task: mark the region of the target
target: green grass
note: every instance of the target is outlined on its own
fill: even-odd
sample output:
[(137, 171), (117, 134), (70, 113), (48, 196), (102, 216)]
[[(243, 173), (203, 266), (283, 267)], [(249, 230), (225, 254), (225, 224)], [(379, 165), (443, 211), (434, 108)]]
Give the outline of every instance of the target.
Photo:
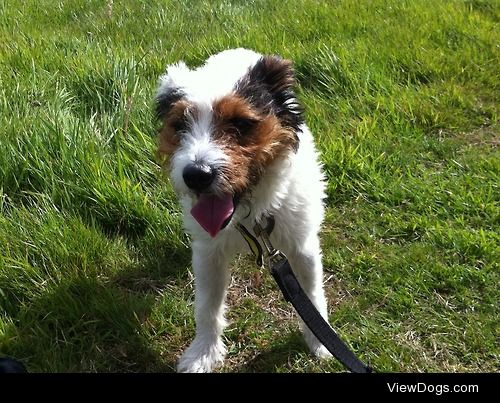
[[(106, 1), (28, 1), (0, 0), (0, 295), (0, 353), (19, 357), (31, 371), (169, 371), (194, 334), (193, 290), (188, 239), (182, 234), (179, 209), (165, 176), (161, 174), (154, 157), (156, 127), (152, 102), (157, 79), (167, 64), (182, 59), (194, 66), (221, 49), (243, 46), (265, 53), (278, 53), (294, 60), (307, 121), (316, 136), (328, 178), (327, 218), (321, 236), (324, 250), (325, 282), (333, 325), (359, 356), (380, 371), (454, 372), (499, 371), (499, 348), (499, 128), (498, 124), (500, 3), (494, 0), (442, 1), (408, 0), (350, 1), (119, 1), (109, 13)], [(307, 354), (291, 309), (283, 302), (268, 274), (258, 272), (246, 257), (234, 263), (228, 315), (231, 323), (224, 335), (230, 355), (221, 371), (264, 372), (322, 372), (343, 370), (336, 361), (317, 362)]]

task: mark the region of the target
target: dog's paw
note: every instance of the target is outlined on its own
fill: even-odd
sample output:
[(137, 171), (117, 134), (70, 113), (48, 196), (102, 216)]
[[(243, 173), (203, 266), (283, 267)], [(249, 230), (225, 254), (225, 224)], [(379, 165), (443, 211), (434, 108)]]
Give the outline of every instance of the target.
[(312, 348), (311, 346), (310, 348), (313, 355), (314, 353), (314, 356), (320, 359), (327, 359), (332, 358), (332, 354), (326, 349), (326, 347), (321, 344), (319, 344), (319, 345)]
[(180, 373), (205, 373), (210, 372), (218, 366), (222, 364), (226, 353), (226, 350), (222, 341), (220, 340), (213, 344), (202, 343), (195, 339), (187, 350), (181, 356), (177, 364), (176, 371)]
[(327, 359), (332, 357), (331, 353), (327, 350), (325, 346), (319, 341), (309, 329), (303, 330), (304, 338), (312, 354), (316, 357), (320, 359)]
[(331, 354), (324, 345), (322, 345), (314, 335), (310, 335), (310, 337), (306, 337), (305, 339), (308, 346), (312, 354), (316, 357), (320, 359), (325, 359), (332, 358)]

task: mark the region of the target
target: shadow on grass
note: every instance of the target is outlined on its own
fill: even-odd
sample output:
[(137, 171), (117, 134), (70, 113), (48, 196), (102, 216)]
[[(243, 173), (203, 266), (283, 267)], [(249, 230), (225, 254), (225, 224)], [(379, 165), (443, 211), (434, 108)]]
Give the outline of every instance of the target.
[(259, 352), (252, 358), (231, 369), (233, 371), (244, 373), (275, 373), (280, 368), (290, 368), (291, 362), (295, 362), (299, 357), (308, 351), (307, 347), (303, 339), (302, 335), (298, 330), (284, 335), (271, 346)]
[(148, 345), (147, 335), (142, 328), (142, 324), (150, 313), (155, 300), (151, 296), (136, 296), (124, 289), (104, 285), (96, 279), (76, 278), (62, 283), (21, 309), (17, 327), (7, 330), (7, 344), (3, 349), (7, 354), (21, 358), (31, 372), (169, 372), (173, 370), (173, 364), (163, 362), (156, 351), (152, 350)]
[[(164, 345), (171, 340), (167, 330), (163, 329), (164, 334), (158, 334), (150, 319), (151, 314), (158, 302), (158, 298), (171, 298), (165, 290), (168, 283), (183, 281), (181, 270), (190, 265), (187, 251), (175, 251), (169, 250), (156, 255), (142, 257), (138, 263), (122, 270), (108, 278), (102, 277), (97, 273), (74, 272), (54, 283), (47, 282), (46, 289), (20, 306), (13, 323), (7, 325), (0, 343), (0, 352), (17, 358), (24, 362), (30, 372), (174, 372), (174, 354), (180, 347)], [(166, 307), (176, 305), (174, 298)], [(170, 352), (165, 357), (159, 350)], [(179, 316), (177, 312), (172, 312), (172, 316)], [(152, 339), (157, 339), (160, 343), (154, 343)], [(147, 247), (160, 247), (155, 244)]]

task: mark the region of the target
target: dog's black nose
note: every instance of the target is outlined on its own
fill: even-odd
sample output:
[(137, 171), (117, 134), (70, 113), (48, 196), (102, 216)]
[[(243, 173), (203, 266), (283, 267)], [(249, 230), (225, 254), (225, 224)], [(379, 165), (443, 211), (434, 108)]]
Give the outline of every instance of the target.
[(209, 165), (193, 163), (186, 166), (183, 171), (183, 178), (187, 186), (191, 189), (197, 191), (202, 191), (209, 187), (213, 181), (215, 176), (215, 172)]

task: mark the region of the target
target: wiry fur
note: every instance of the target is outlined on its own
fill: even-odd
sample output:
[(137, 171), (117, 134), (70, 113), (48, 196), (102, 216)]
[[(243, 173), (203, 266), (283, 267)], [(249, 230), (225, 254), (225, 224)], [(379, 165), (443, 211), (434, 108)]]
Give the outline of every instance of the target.
[[(235, 228), (237, 222), (250, 228), (266, 214), (274, 215), (276, 223), (271, 239), (274, 245), (286, 254), (302, 286), (323, 316), (327, 318), (327, 306), (322, 283), (321, 251), (318, 235), (323, 218), (324, 179), (311, 133), (303, 121), (301, 108), (293, 92), (294, 80), (290, 62), (275, 56), (265, 57), (246, 49), (235, 49), (212, 56), (200, 69), (190, 70), (181, 62), (168, 68), (166, 74), (161, 77), (157, 97), (157, 113), (163, 124), (160, 134), (159, 154), (167, 157), (166, 166), (183, 208), (185, 229), (192, 237), (193, 263), (196, 290), (195, 301), (196, 336), (192, 343), (179, 360), (177, 368), (178, 372), (210, 372), (223, 361), (225, 350), (221, 337), (225, 324), (224, 316), (226, 291), (230, 280), (229, 263), (236, 253), (247, 252), (247, 245)], [(232, 193), (238, 196), (239, 202), (228, 225), (212, 239), (189, 213), (198, 197), (184, 183), (182, 172), (185, 165), (197, 161), (208, 163), (216, 169), (218, 174), (210, 191), (214, 193)], [(312, 352), (320, 358), (330, 355), (307, 328), (303, 328), (305, 339)], [(251, 129), (237, 129), (230, 127), (234, 115), (251, 119)]]

